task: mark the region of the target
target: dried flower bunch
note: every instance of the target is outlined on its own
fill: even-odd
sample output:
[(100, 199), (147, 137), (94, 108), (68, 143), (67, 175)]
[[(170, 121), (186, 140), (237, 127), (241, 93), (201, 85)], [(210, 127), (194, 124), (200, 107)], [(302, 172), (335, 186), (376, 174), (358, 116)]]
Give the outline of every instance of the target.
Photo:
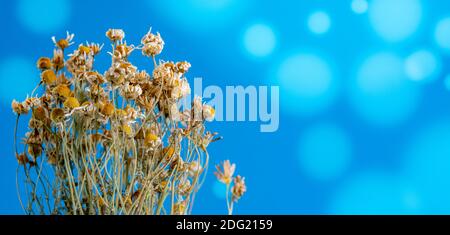
[(236, 168), (236, 164), (231, 164), (229, 160), (227, 160), (220, 164), (222, 165), (216, 165), (216, 172), (214, 172), (218, 180), (222, 183), (226, 185), (226, 198), (228, 214), (231, 215), (233, 211), (234, 202), (237, 202), (243, 195), (247, 189), (245, 183), (245, 178), (239, 175), (235, 177), (233, 176)]
[[(203, 180), (209, 159), (207, 148), (210, 143), (219, 139), (216, 134), (205, 130), (205, 121), (213, 121), (215, 110), (197, 97), (193, 98), (192, 106), (183, 110), (179, 108), (180, 99), (190, 94), (190, 86), (185, 76), (191, 65), (187, 62), (156, 61), (155, 57), (161, 53), (164, 47), (164, 42), (159, 33), (154, 34), (150, 31), (144, 35), (139, 46), (128, 45), (124, 40), (125, 32), (119, 29), (110, 29), (105, 33), (112, 43), (112, 64), (106, 72), (101, 73), (94, 69), (94, 60), (104, 46), (93, 43), (80, 44), (66, 59), (65, 52), (73, 43), (73, 34), (67, 33), (67, 37), (59, 40), (53, 39), (55, 46), (52, 58), (41, 57), (36, 64), (41, 73), (39, 87), (45, 89), (40, 96), (36, 96), (36, 88), (24, 102), (12, 101), (12, 109), (17, 115), (15, 139), (17, 134), (17, 125), (20, 117), (31, 112), (27, 133), (23, 139), (23, 151), (15, 144), (17, 160), (25, 178), (24, 184), (18, 190), (23, 209), (30, 214), (187, 214), (191, 212), (195, 195)], [(144, 56), (151, 58), (151, 73), (139, 69), (128, 60), (130, 53), (140, 50)], [(239, 198), (245, 190), (243, 178), (236, 177), (233, 192), (234, 200)]]

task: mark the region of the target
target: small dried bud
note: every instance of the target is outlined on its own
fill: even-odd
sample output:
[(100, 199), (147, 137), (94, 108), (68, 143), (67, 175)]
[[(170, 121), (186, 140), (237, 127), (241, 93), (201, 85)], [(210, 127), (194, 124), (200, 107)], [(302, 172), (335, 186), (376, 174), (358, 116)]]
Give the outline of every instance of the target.
[(37, 63), (37, 67), (42, 70), (50, 69), (52, 67), (52, 63), (50, 59), (51, 58), (46, 57), (42, 57), (38, 59)]

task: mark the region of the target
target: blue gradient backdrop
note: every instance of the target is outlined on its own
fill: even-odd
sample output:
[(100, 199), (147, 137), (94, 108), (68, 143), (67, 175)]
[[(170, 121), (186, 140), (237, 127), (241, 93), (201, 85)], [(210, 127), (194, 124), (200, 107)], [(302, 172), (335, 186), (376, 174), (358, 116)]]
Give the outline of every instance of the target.
[[(210, 149), (213, 164), (229, 158), (238, 164), (237, 171), (247, 179), (248, 192), (236, 207), (236, 214), (450, 214), (450, 75), (450, 2), (417, 0), (316, 0), (286, 1), (226, 0), (150, 1), (18, 0), (0, 2), (1, 35), (0, 40), (0, 133), (0, 214), (23, 214), (16, 196), (15, 181), (16, 161), (13, 154), (13, 128), (15, 119), (10, 107), (12, 98), (23, 99), (40, 79), (34, 62), (41, 55), (52, 56), (51, 36), (64, 37), (66, 29), (75, 34), (76, 44), (90, 40), (107, 44), (104, 32), (109, 28), (124, 28), (128, 42), (137, 44), (150, 26), (161, 33), (166, 43), (161, 59), (188, 60), (193, 66), (187, 77), (204, 77), (203, 85), (280, 85), (280, 128), (275, 133), (259, 133), (259, 122), (216, 122), (208, 125), (224, 137), (223, 141), (213, 144)], [(197, 198), (194, 213), (225, 214), (224, 188), (216, 183), (210, 167), (209, 176)], [(108, 67), (107, 46), (96, 64), (102, 70)], [(150, 62), (136, 58), (133, 63), (143, 67)], [(26, 122), (21, 122), (20, 132), (24, 134)]]

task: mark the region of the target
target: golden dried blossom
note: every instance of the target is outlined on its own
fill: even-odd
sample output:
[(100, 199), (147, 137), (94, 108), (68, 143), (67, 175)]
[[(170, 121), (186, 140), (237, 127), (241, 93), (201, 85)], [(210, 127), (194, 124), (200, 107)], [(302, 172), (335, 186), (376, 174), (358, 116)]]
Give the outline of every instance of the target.
[(66, 38), (56, 41), (56, 38), (54, 37), (52, 37), (52, 40), (57, 47), (63, 50), (74, 43), (72, 41), (74, 37), (74, 34), (69, 34), (69, 32), (67, 32), (67, 34)]
[(68, 86), (66, 85), (60, 84), (62, 85), (59, 85), (54, 88), (54, 92), (60, 97), (62, 97), (67, 98), (72, 96), (72, 92)]
[(37, 62), (37, 67), (42, 70), (50, 69), (52, 67), (52, 63), (50, 59), (51, 58), (45, 57), (40, 57)]
[(115, 108), (113, 104), (108, 102), (109, 103), (104, 104), (102, 108), (101, 109), (101, 113), (104, 115), (109, 117), (113, 115), (115, 110)]
[(51, 85), (55, 83), (57, 79), (56, 75), (54, 71), (50, 69), (46, 69), (48, 70), (43, 71), (41, 75), (41, 78), (44, 83), (48, 85)]
[(64, 118), (65, 113), (63, 109), (59, 108), (55, 108), (51, 111), (50, 116), (51, 120), (55, 123), (62, 122)]
[(71, 109), (78, 108), (80, 105), (79, 101), (74, 97), (68, 97), (64, 103), (64, 106)]

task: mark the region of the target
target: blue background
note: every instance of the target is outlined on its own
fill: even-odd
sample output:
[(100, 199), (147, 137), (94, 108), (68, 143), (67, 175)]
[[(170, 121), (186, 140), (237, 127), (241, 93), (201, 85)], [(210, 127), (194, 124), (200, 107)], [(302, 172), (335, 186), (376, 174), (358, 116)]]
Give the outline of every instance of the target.
[[(64, 37), (66, 29), (74, 33), (77, 45), (87, 40), (108, 44), (104, 32), (109, 28), (123, 28), (129, 43), (137, 44), (150, 26), (161, 33), (166, 43), (161, 59), (188, 60), (193, 65), (187, 78), (202, 77), (204, 86), (211, 85), (275, 85), (280, 86), (280, 129), (273, 133), (259, 133), (259, 122), (216, 122), (209, 125), (210, 129), (220, 132), (225, 139), (210, 146), (213, 165), (227, 158), (237, 163), (237, 173), (246, 177), (248, 192), (235, 207), (238, 214), (450, 214), (450, 75), (448, 63), (450, 54), (450, 1), (400, 0), (370, 0), (258, 1), (254, 0), (126, 1), (17, 0), (1, 2), (0, 15), (2, 32), (0, 38), (0, 132), (0, 214), (23, 214), (16, 196), (15, 181), (16, 161), (13, 154), (13, 129), (15, 118), (9, 106), (13, 97), (22, 101), (40, 79), (35, 63), (39, 56), (52, 56), (51, 36)], [(211, 167), (206, 181), (197, 198), (194, 213), (225, 214), (226, 208), (222, 185), (216, 183)], [(107, 68), (109, 46), (107, 44), (95, 65), (102, 71)], [(132, 61), (141, 68), (151, 62), (135, 56)], [(19, 132), (24, 133), (26, 124), (23, 120)]]

